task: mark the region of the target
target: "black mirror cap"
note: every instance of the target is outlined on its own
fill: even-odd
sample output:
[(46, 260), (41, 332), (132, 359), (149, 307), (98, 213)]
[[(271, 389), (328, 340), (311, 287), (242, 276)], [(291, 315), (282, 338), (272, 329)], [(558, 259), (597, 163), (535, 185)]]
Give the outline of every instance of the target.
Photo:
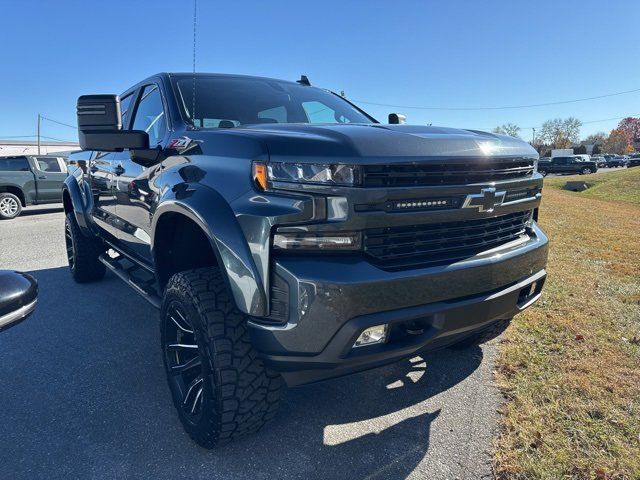
[(388, 120), (389, 124), (405, 124), (406, 122), (406, 115), (399, 113), (390, 113), (388, 117)]
[(79, 131), (95, 131), (99, 130), (118, 131), (122, 129), (122, 119), (120, 107), (120, 100), (118, 95), (105, 94), (99, 95), (84, 95), (79, 97), (77, 103), (77, 122)]
[(79, 130), (78, 135), (80, 147), (83, 150), (115, 152), (123, 151), (125, 149), (147, 149), (149, 146), (149, 138), (146, 132), (138, 130), (127, 131), (117, 130), (97, 130), (85, 131)]
[(38, 288), (37, 281), (31, 276), (24, 273), (7, 270), (0, 270), (0, 331), (5, 330), (27, 318), (34, 310), (37, 302)]

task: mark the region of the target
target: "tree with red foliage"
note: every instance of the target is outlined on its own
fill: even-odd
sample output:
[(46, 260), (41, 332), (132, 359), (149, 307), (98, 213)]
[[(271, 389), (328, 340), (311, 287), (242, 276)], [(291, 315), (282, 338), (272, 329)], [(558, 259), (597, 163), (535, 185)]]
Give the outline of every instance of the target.
[(626, 134), (629, 139), (630, 143), (640, 143), (640, 118), (626, 117), (620, 121), (618, 125), (618, 129), (622, 131)]

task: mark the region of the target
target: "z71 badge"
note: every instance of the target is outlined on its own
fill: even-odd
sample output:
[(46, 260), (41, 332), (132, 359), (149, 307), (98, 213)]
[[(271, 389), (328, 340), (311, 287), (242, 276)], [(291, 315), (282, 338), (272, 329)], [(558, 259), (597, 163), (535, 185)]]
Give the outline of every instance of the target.
[(168, 148), (175, 150), (179, 153), (182, 154), (194, 148), (200, 144), (203, 140), (195, 140), (190, 138), (186, 136), (180, 137), (182, 138), (172, 140), (168, 145)]

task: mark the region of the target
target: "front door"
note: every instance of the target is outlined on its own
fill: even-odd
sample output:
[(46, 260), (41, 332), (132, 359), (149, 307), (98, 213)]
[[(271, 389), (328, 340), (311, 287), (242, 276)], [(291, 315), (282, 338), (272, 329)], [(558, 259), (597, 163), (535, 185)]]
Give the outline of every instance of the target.
[[(118, 234), (119, 244), (130, 254), (150, 264), (152, 260), (151, 255), (151, 225), (158, 193), (154, 180), (160, 172), (160, 165), (145, 168), (131, 160), (128, 152), (123, 152), (122, 157), (116, 160), (115, 170), (117, 175), (117, 187), (116, 196), (118, 223)], [(131, 124), (130, 129), (146, 131), (149, 135), (149, 148), (162, 148), (168, 132), (164, 105), (159, 85), (151, 84), (143, 87)]]
[[(93, 217), (96, 224), (113, 237), (111, 241), (117, 239), (118, 221), (116, 213), (117, 176), (115, 171), (116, 161), (122, 161), (123, 155), (128, 156), (126, 152), (93, 152), (88, 167), (88, 171), (93, 198)], [(131, 108), (135, 98), (135, 93), (130, 93), (122, 96), (120, 103), (123, 127), (126, 127), (129, 117)]]

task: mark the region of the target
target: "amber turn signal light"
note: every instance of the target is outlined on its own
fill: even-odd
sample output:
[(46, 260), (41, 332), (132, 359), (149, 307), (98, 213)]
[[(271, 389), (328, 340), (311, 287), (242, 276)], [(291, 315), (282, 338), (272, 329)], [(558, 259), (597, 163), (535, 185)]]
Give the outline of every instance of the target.
[(261, 163), (253, 163), (253, 178), (256, 185), (263, 191), (267, 190), (268, 186), (268, 179), (267, 168), (265, 164)]

